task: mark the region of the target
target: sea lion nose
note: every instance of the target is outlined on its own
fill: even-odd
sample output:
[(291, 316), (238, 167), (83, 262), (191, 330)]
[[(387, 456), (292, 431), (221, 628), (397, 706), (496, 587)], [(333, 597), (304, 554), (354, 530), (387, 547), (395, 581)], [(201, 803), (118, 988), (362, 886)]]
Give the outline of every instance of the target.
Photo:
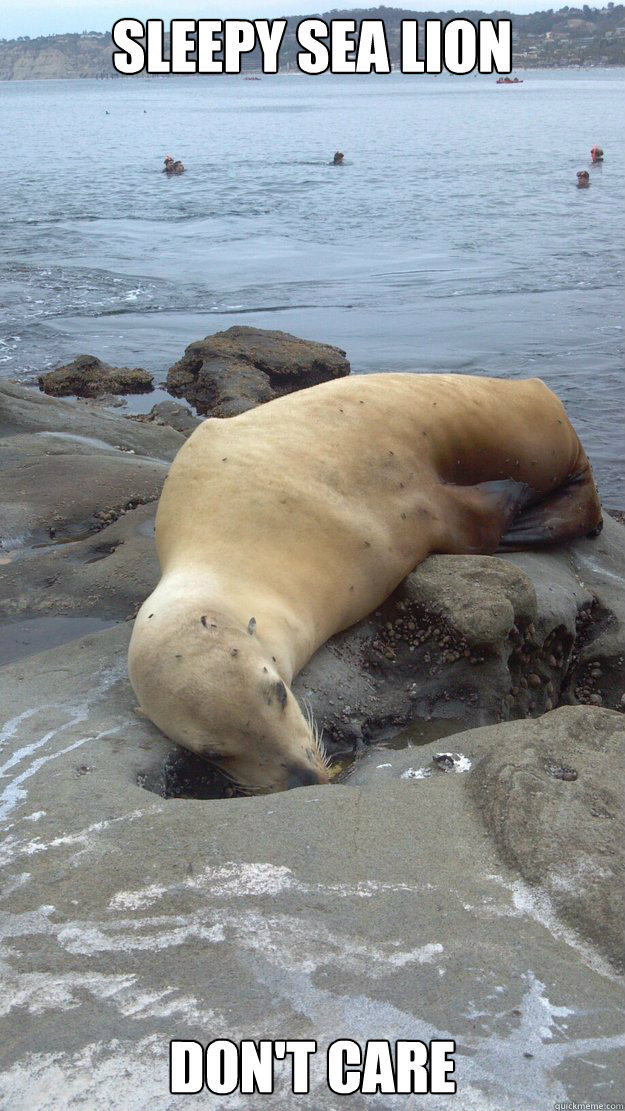
[(294, 788), (318, 784), (322, 783), (323, 781), (319, 774), (309, 767), (304, 765), (292, 764), (287, 767), (287, 781), (286, 788), (290, 790)]

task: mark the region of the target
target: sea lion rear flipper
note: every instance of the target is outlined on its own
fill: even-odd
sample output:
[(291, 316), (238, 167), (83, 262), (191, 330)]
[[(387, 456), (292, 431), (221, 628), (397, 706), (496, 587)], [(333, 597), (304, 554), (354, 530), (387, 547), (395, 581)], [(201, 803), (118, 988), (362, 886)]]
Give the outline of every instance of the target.
[(521, 512), (501, 538), (498, 549), (507, 551), (567, 542), (586, 536), (598, 536), (602, 527), (601, 509), (591, 472), (589, 466), (545, 498)]
[(442, 488), (441, 499), (447, 512), (444, 517), (445, 535), (440, 551), (459, 554), (491, 554), (495, 552), (503, 534), (507, 532), (511, 523), (529, 503), (536, 499), (536, 492), (526, 484), (512, 479), (500, 479), (469, 486), (447, 485)]

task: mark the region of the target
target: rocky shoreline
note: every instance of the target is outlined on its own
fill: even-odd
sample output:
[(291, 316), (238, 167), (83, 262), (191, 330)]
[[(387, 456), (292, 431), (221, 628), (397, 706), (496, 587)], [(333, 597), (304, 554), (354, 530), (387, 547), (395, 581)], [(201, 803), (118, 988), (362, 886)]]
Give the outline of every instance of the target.
[[(295, 681), (294, 692), (309, 703), (341, 768), (333, 785), (269, 797), (231, 798), (227, 783), (167, 741), (137, 711), (124, 666), (133, 615), (159, 577), (152, 532), (157, 500), (170, 462), (199, 419), (185, 406), (169, 401), (133, 419), (94, 400), (65, 401), (7, 381), (0, 384), (1, 529), (0, 600), (3, 772), (0, 807), (4, 832), (7, 1031), (3, 1039), (3, 1107), (76, 1109), (86, 1102), (117, 1109), (178, 1107), (166, 1081), (169, 1038), (316, 1037), (321, 1046), (337, 1037), (455, 1037), (458, 1108), (547, 1109), (557, 1100), (608, 1102), (621, 1096), (614, 1051), (622, 1037), (624, 814), (625, 602), (622, 524), (607, 517), (601, 537), (554, 550), (493, 557), (431, 556), (377, 612), (323, 647)], [(277, 395), (350, 371), (344, 352), (277, 333), (236, 328), (193, 344), (170, 372), (167, 387), (202, 411), (226, 417)], [(332, 1097), (320, 1072), (306, 1098), (278, 1090), (258, 1104), (332, 1110)], [(138, 1080), (134, 1096), (118, 1084), (127, 1067)], [(440, 1097), (413, 1097), (413, 1107), (444, 1108)], [(388, 1097), (383, 1107), (403, 1106), (400, 1097)], [(207, 1092), (197, 1106), (214, 1107)]]

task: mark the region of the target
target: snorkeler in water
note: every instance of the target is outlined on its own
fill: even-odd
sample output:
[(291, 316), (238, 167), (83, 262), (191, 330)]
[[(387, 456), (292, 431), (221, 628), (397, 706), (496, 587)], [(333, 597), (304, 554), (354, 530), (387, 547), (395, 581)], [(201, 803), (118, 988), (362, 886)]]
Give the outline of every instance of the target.
[(332, 164), (335, 165), (344, 165), (344, 153), (338, 150), (334, 153)]
[(166, 155), (164, 161), (164, 168), (163, 172), (169, 174), (180, 174), (186, 171), (184, 165), (180, 160), (174, 160), (171, 155)]

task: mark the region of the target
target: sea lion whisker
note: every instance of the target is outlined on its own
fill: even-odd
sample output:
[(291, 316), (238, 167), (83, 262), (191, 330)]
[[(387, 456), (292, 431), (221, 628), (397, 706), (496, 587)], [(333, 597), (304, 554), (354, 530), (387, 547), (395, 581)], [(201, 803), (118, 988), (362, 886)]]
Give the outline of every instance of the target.
[(324, 768), (328, 768), (331, 763), (331, 757), (327, 750), (323, 741), (323, 730), (321, 730), (317, 740), (317, 748)]
[(232, 784), (236, 787), (238, 793), (246, 797), (252, 797), (264, 792), (266, 789), (258, 785), (250, 786), (236, 782), (235, 780), (231, 780)]
[(309, 727), (312, 731), (313, 724), (312, 711), (311, 706), (307, 698), (303, 698), (301, 702), (301, 707)]
[(320, 729), (314, 718), (312, 707), (308, 700), (304, 699), (302, 703), (304, 709), (307, 722), (310, 729), (315, 747), (324, 767), (329, 767), (329, 758), (323, 740), (323, 728)]

